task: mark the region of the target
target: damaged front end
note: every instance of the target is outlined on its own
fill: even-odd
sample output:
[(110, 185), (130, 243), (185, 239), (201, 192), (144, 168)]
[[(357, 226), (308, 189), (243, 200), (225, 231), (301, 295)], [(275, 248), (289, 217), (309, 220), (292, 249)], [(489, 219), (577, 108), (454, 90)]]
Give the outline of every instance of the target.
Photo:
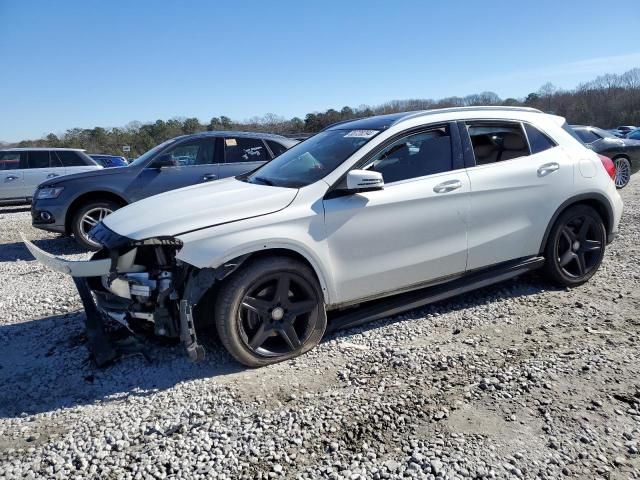
[(173, 237), (159, 237), (142, 240), (135, 240), (119, 235), (100, 222), (91, 232), (91, 236), (104, 247), (88, 261), (71, 261), (53, 256), (41, 250), (23, 237), (29, 250), (43, 264), (73, 277), (85, 309), (88, 345), (97, 364), (101, 366), (110, 363), (122, 353), (105, 332), (105, 320), (109, 318), (123, 325), (131, 332), (152, 332), (159, 336), (180, 339), (192, 361), (204, 360), (204, 350), (197, 340), (193, 311), (197, 303), (214, 284), (236, 268), (242, 260), (225, 265), (217, 269), (198, 269), (178, 260), (176, 255), (182, 247), (182, 241)]

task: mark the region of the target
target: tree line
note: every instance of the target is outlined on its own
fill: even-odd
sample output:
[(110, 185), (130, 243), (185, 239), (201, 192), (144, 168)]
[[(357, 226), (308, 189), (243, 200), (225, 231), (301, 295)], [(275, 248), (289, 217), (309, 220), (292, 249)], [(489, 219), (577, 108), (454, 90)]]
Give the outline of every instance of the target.
[(329, 109), (324, 112), (308, 113), (304, 119), (296, 117), (290, 119), (272, 114), (236, 122), (225, 116), (212, 117), (205, 125), (197, 118), (176, 118), (146, 123), (135, 121), (121, 128), (96, 127), (91, 129), (73, 128), (59, 135), (51, 133), (40, 139), (23, 141), (10, 145), (21, 147), (57, 147), (82, 148), (91, 153), (120, 154), (123, 144), (132, 147), (129, 156), (134, 158), (156, 145), (172, 137), (204, 131), (231, 130), (270, 132), (289, 135), (314, 133), (333, 123), (351, 119), (398, 112), (439, 108), (486, 105), (519, 106), (531, 107), (566, 117), (570, 123), (593, 125), (610, 128), (620, 125), (640, 125), (640, 67), (621, 74), (607, 74), (568, 90), (557, 88), (550, 82), (521, 99), (511, 98), (503, 99), (493, 92), (484, 92), (461, 97), (455, 96), (437, 100), (429, 99), (417, 99), (395, 100), (376, 106), (343, 107), (339, 110)]

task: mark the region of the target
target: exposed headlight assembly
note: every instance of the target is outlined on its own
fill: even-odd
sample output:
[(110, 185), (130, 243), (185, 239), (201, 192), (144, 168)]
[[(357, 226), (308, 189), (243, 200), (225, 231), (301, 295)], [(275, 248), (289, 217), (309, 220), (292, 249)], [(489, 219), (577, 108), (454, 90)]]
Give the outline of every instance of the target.
[(54, 188), (43, 188), (38, 190), (36, 194), (36, 199), (54, 199), (58, 197), (64, 189), (64, 187), (56, 187)]

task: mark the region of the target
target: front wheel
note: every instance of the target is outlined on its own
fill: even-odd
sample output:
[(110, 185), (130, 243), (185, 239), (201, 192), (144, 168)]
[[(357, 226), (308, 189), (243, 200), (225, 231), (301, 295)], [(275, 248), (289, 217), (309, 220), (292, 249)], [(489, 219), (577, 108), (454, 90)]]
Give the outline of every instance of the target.
[(227, 350), (241, 363), (250, 367), (264, 366), (291, 358), (307, 352), (319, 343), (326, 329), (327, 321), (321, 289), (313, 271), (304, 264), (286, 257), (260, 258), (232, 274), (222, 286), (218, 294), (215, 311), (216, 328), (220, 339)]
[(101, 247), (98, 243), (91, 240), (88, 234), (90, 230), (112, 212), (120, 208), (120, 205), (112, 201), (104, 200), (96, 200), (89, 202), (78, 209), (72, 220), (72, 230), (77, 243), (90, 250), (97, 250)]
[(583, 284), (593, 276), (599, 267), (604, 256), (606, 240), (606, 231), (604, 223), (597, 211), (586, 205), (576, 205), (562, 213), (551, 230), (545, 249), (545, 272), (551, 281), (558, 285), (571, 287)]

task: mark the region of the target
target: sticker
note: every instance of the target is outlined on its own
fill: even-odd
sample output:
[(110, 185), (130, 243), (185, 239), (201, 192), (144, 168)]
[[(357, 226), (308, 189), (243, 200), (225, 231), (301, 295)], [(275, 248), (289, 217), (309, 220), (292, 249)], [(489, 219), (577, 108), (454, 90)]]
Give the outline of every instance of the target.
[(343, 136), (345, 137), (343, 138), (370, 138), (376, 135), (379, 131), (377, 130), (353, 130)]
[(237, 142), (236, 139), (232, 138), (228, 138), (226, 139), (225, 140), (225, 145), (229, 147), (233, 147), (237, 146)]

